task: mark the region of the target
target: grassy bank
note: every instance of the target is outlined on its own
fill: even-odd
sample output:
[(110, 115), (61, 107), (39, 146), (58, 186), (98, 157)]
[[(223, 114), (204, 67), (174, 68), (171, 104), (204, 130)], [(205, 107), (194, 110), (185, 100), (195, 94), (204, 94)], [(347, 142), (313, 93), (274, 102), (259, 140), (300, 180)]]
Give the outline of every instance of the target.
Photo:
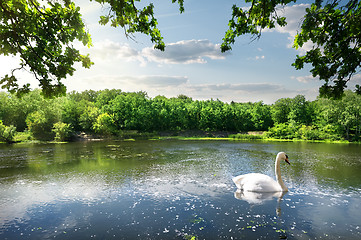
[[(69, 141), (92, 141), (115, 140), (125, 141), (148, 140), (157, 141), (170, 140), (193, 141), (201, 140), (212, 141), (256, 141), (279, 142), (303, 142), (326, 143), (352, 143), (346, 140), (313, 140), (293, 138), (294, 139), (276, 138), (268, 137), (266, 132), (258, 132), (236, 133), (217, 131), (214, 132), (210, 131), (178, 131), (156, 132), (146, 133), (135, 131), (122, 131), (116, 136), (104, 136), (87, 134), (83, 132), (76, 135)], [(33, 139), (30, 132), (17, 132), (14, 138), (14, 143), (42, 143), (46, 142), (51, 143), (65, 143), (53, 140), (49, 141), (41, 141)], [(354, 143), (361, 143), (359, 142), (351, 142)]]
[[(288, 138), (277, 138), (267, 137), (267, 132), (263, 132), (265, 133), (257, 134), (243, 134), (239, 133), (239, 134), (230, 135), (229, 138), (236, 141), (239, 140), (239, 141), (244, 140), (257, 140), (275, 142), (306, 142), (325, 143), (351, 143), (350, 141), (344, 140), (330, 140), (332, 139), (316, 140), (305, 139), (295, 138), (290, 139)], [(361, 143), (359, 142), (351, 142), (354, 143)]]

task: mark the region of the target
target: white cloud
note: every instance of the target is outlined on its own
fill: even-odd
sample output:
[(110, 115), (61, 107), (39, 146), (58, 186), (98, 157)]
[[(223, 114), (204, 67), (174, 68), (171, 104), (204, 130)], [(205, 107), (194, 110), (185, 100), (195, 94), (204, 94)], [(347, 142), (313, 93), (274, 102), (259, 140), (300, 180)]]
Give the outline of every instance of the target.
[(85, 52), (90, 54), (91, 59), (95, 61), (111, 61), (118, 60), (120, 59), (128, 62), (133, 61), (138, 61), (144, 65), (145, 64), (145, 60), (136, 49), (132, 48), (127, 44), (115, 42), (110, 40), (105, 40), (101, 42), (95, 42), (93, 47), (89, 48), (82, 47), (82, 51), (80, 52)]
[(353, 76), (350, 81), (351, 82), (355, 84), (361, 84), (361, 74), (357, 74), (353, 75)]
[(287, 33), (291, 36), (295, 36), (299, 30), (301, 26), (302, 22), (302, 19), (306, 13), (306, 8), (310, 7), (310, 5), (308, 4), (297, 4), (299, 5), (287, 6), (281, 9), (278, 12), (280, 15), (286, 17), (287, 24), (285, 27), (281, 27), (277, 25), (275, 29), (278, 32), (283, 33)]
[(286, 88), (282, 85), (269, 83), (265, 82), (266, 83), (248, 83), (232, 84), (228, 83), (222, 84), (211, 84), (191, 85), (187, 85), (188, 92), (184, 92), (186, 95), (196, 99), (206, 100), (209, 99), (209, 96), (220, 99), (222, 101), (229, 102), (233, 101), (238, 102), (253, 102), (262, 101), (267, 104), (272, 104), (277, 100), (281, 98), (289, 97), (293, 97), (298, 94), (305, 95), (307, 99), (313, 100), (317, 95), (316, 91), (311, 91), (303, 89), (294, 90)]
[[(281, 16), (282, 16), (286, 17), (287, 25), (283, 27), (276, 25), (275, 29), (267, 30), (264, 31), (267, 32), (271, 32), (275, 31), (280, 33), (284, 33), (288, 34), (289, 43), (287, 47), (292, 49), (293, 45), (294, 38), (300, 30), (300, 28), (302, 24), (303, 18), (306, 13), (306, 9), (310, 7), (310, 4), (298, 4), (296, 5), (283, 7), (279, 7), (279, 10), (276, 12)], [(313, 43), (309, 42), (306, 42), (301, 48), (297, 49), (300, 53), (301, 54), (305, 54), (308, 50), (312, 49)]]
[[(302, 76), (294, 77), (296, 76), (291, 76), (291, 79), (295, 79), (299, 82), (304, 83), (308, 83), (312, 82), (319, 81), (319, 78), (317, 77), (313, 77), (311, 74), (306, 76)], [(354, 75), (353, 75), (350, 81), (350, 83), (355, 84), (361, 84), (361, 74), (356, 74)]]
[(148, 75), (148, 76), (128, 77), (123, 77), (125, 82), (126, 81), (132, 81), (132, 84), (139, 84), (150, 87), (176, 87), (180, 85), (185, 84), (187, 83), (188, 79), (186, 76), (176, 76)]
[[(87, 48), (80, 46), (82, 52), (89, 53), (92, 60), (97, 63), (100, 61), (108, 61), (121, 60), (129, 62), (133, 61), (137, 61), (141, 63), (141, 66), (145, 66), (147, 63), (152, 62), (164, 64), (178, 64), (207, 63), (207, 58), (212, 59), (223, 59), (231, 53), (221, 53), (219, 44), (214, 44), (207, 40), (186, 40), (168, 44), (166, 47), (165, 51), (157, 50), (151, 47), (146, 47), (139, 51), (133, 48), (128, 44), (120, 43), (109, 40), (106, 40), (101, 42), (95, 42), (93, 47)], [(259, 56), (260, 60), (265, 56)]]
[(79, 1), (78, 6), (80, 6), (80, 11), (82, 15), (88, 16), (94, 14), (98, 14), (100, 13), (102, 8), (100, 4), (96, 2), (90, 2), (86, 1), (88, 2), (80, 2)]
[(206, 58), (215, 59), (224, 59), (228, 53), (221, 53), (219, 44), (214, 44), (207, 40), (186, 40), (173, 43), (167, 44), (165, 51), (163, 52), (149, 47), (142, 50), (142, 55), (148, 59), (148, 61), (167, 64), (182, 64), (201, 63), (205, 63), (207, 62)]
[[(287, 45), (288, 48), (292, 48), (293, 44), (294, 38), (297, 34), (300, 31), (304, 16), (306, 13), (306, 9), (310, 7), (310, 4), (296, 4), (291, 6), (286, 6), (284, 7), (280, 5), (276, 8), (277, 15), (282, 17), (286, 17), (287, 26), (282, 27), (278, 25), (273, 29), (263, 29), (262, 32), (276, 32), (288, 34), (289, 43)], [(313, 44), (310, 42), (306, 42), (302, 48), (297, 49), (301, 54), (305, 54), (308, 50), (312, 49)], [(243, 7), (244, 10), (249, 10), (249, 7)], [(258, 48), (259, 51), (262, 51), (262, 49)]]
[(284, 89), (281, 85), (268, 83), (247, 83), (233, 84), (229, 84), (223, 83), (225, 84), (213, 84), (199, 85), (198, 88), (202, 88), (207, 89), (218, 91), (225, 91), (232, 90), (230, 91), (249, 92), (255, 92), (264, 93), (265, 91), (282, 92)]
[(292, 76), (291, 79), (295, 79), (299, 82), (304, 83), (308, 83), (316, 81), (320, 80), (319, 79), (317, 76), (316, 78), (311, 75), (306, 75), (308, 76), (297, 76), (299, 77)]
[(265, 58), (265, 57), (263, 54), (262, 56), (258, 56), (252, 57), (247, 58), (247, 60), (251, 60), (255, 61), (260, 60), (264, 60)]
[(125, 75), (96, 75), (96, 76), (74, 79), (72, 81), (72, 90), (82, 91), (88, 89), (99, 90), (109, 88), (121, 89), (125, 91), (139, 91), (140, 89), (145, 90), (155, 89), (170, 88), (176, 88), (187, 83), (188, 79), (186, 76), (178, 76), (156, 75), (127, 76)]

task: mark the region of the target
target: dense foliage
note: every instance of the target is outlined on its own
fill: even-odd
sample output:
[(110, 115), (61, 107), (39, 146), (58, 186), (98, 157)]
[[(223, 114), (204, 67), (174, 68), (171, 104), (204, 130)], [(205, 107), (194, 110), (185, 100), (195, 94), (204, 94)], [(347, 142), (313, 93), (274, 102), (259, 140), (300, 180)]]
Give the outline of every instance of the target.
[(104, 136), (120, 136), (125, 130), (135, 130), (139, 132), (157, 132), (193, 130), (202, 131), (222, 131), (233, 132), (266, 131), (266, 136), (272, 138), (318, 140), (343, 140), (360, 141), (361, 131), (361, 96), (346, 90), (343, 100), (335, 100), (320, 98), (314, 101), (308, 101), (301, 94), (293, 98), (281, 98), (270, 106), (262, 102), (250, 103), (225, 103), (219, 100), (210, 100), (202, 101), (194, 100), (184, 95), (180, 95), (175, 98), (167, 98), (161, 95), (150, 99), (145, 92), (124, 92), (114, 89), (112, 90), (73, 92), (69, 93), (64, 97), (53, 99), (43, 99), (40, 90), (35, 90), (20, 98), (4, 92), (0, 92), (0, 140), (8, 142), (12, 141), (15, 129), (20, 132), (29, 132), (34, 139), (45, 140), (55, 139), (60, 141), (69, 140), (73, 134), (82, 132)]
[[(24, 69), (30, 71), (38, 81), (44, 95), (49, 97), (62, 95), (66, 93), (66, 88), (61, 81), (75, 72), (74, 63), (81, 62), (84, 67), (88, 68), (93, 64), (88, 56), (83, 55), (72, 45), (76, 40), (91, 47), (91, 39), (79, 12), (80, 8), (70, 0), (1, 0), (0, 5), (0, 54), (7, 55), (19, 56), (21, 60), (19, 67), (0, 79), (0, 84), (9, 91), (20, 94), (29, 91), (29, 83), (19, 87), (15, 73), (17, 69)], [(306, 43), (312, 43), (312, 49), (308, 50), (304, 56), (297, 56), (293, 66), (297, 69), (303, 68), (305, 64), (312, 64), (311, 74), (316, 77), (325, 82), (320, 89), (321, 95), (336, 98), (340, 98), (352, 76), (360, 70), (361, 56), (360, 46), (361, 42), (360, 32), (361, 26), (361, 1), (355, 0), (344, 1), (338, 0), (315, 0), (306, 11), (300, 31), (294, 39), (294, 48), (302, 47)], [(249, 34), (256, 38), (260, 38), (262, 30), (275, 28), (276, 26), (285, 27), (288, 20), (283, 16), (282, 11), (286, 6), (292, 6), (298, 0), (245, 0), (242, 6), (237, 6), (238, 2), (233, 6), (231, 19), (228, 24), (229, 28), (225, 34), (221, 47), (222, 51), (230, 50), (237, 37)], [(100, 24), (123, 28), (124, 34), (128, 37), (133, 38), (135, 33), (148, 35), (156, 48), (162, 50), (166, 48), (163, 38), (158, 27), (158, 22), (154, 14), (154, 3), (140, 3), (140, 0), (95, 0), (106, 12), (99, 20)], [(180, 12), (184, 11), (184, 0), (172, 0), (172, 3), (178, 3)], [(356, 91), (361, 94), (361, 86), (355, 85)]]
[(2, 141), (4, 142), (11, 143), (13, 140), (16, 130), (16, 128), (15, 127), (11, 125), (12, 126), (5, 126), (0, 119), (0, 142)]
[[(361, 17), (361, 1), (355, 0), (344, 1), (338, 0), (316, 0), (307, 9), (301, 24), (300, 29), (294, 40), (294, 48), (298, 49), (307, 43), (312, 43), (312, 47), (303, 56), (296, 56), (296, 60), (292, 65), (297, 69), (303, 69), (305, 64), (312, 64), (311, 71), (313, 77), (317, 77), (324, 82), (320, 89), (320, 95), (332, 98), (341, 98), (346, 87), (353, 75), (359, 72), (361, 64), (361, 23), (359, 20)], [(276, 26), (283, 27), (287, 25), (287, 20), (282, 13), (283, 7), (291, 5), (297, 2), (297, 0), (245, 0), (251, 3), (249, 8), (233, 6), (232, 17), (228, 24), (229, 28), (226, 33), (221, 48), (223, 52), (231, 49), (231, 45), (235, 43), (235, 38), (247, 34), (249, 34), (255, 38), (260, 38), (262, 30), (275, 28)], [(357, 92), (361, 92), (360, 86), (356, 84), (355, 88)]]
[(9, 55), (18, 55), (21, 60), (19, 68), (12, 70), (11, 75), (7, 75), (0, 80), (1, 84), (10, 91), (20, 94), (29, 90), (29, 83), (19, 87), (14, 71), (22, 69), (29, 70), (39, 82), (45, 96), (55, 96), (62, 95), (67, 91), (61, 80), (72, 74), (75, 71), (74, 64), (81, 61), (83, 66), (89, 68), (91, 63), (89, 56), (81, 55), (79, 51), (73, 47), (72, 43), (77, 40), (90, 47), (91, 43), (90, 36), (85, 29), (85, 25), (79, 12), (80, 8), (75, 6), (75, 4), (69, 0), (59, 1), (48, 1), (46, 6), (41, 5), (41, 1), (27, 0), (2, 0), (0, 3), (0, 54)]

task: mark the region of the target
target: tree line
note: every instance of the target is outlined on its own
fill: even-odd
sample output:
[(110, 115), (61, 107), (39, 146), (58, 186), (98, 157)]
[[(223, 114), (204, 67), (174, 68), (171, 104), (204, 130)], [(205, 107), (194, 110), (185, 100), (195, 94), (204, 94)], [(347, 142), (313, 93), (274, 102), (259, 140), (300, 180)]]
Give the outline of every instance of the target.
[(82, 132), (104, 136), (120, 136), (124, 131), (133, 130), (143, 133), (167, 131), (179, 131), (188, 130), (242, 132), (253, 131), (265, 131), (268, 138), (290, 139), (323, 140), (342, 140), (359, 141), (361, 134), (361, 96), (351, 91), (346, 91), (342, 100), (319, 98), (314, 101), (307, 101), (303, 95), (298, 95), (293, 98), (281, 98), (273, 104), (265, 104), (261, 101), (253, 103), (239, 103), (235, 102), (227, 103), (214, 99), (199, 101), (183, 95), (177, 97), (169, 98), (163, 96), (149, 97), (146, 92), (124, 92), (117, 89), (107, 90), (97, 91), (89, 90), (81, 92), (70, 92), (66, 96), (52, 99), (43, 98), (41, 90), (34, 90), (20, 98), (10, 93), (0, 92), (0, 142), (11, 142), (24, 138), (42, 140), (69, 140), (77, 133)]

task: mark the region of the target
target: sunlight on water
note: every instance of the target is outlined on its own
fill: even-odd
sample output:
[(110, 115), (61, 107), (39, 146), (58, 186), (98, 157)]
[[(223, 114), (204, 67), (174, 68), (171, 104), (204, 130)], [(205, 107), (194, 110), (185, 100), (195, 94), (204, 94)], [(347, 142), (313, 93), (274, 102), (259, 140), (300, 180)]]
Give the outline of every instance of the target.
[[(174, 141), (137, 141), (133, 142), (110, 142), (32, 145), (1, 146), (0, 151), (0, 239), (7, 239), (141, 239), (232, 239), (361, 239), (360, 205), (361, 175), (361, 151), (357, 145), (344, 145), (289, 143)], [(285, 151), (289, 156), (292, 165), (282, 165), (282, 175), (290, 191), (283, 196), (268, 194), (259, 195), (239, 192), (231, 180), (232, 176), (252, 172), (260, 172), (274, 177), (274, 160), (278, 151)]]

